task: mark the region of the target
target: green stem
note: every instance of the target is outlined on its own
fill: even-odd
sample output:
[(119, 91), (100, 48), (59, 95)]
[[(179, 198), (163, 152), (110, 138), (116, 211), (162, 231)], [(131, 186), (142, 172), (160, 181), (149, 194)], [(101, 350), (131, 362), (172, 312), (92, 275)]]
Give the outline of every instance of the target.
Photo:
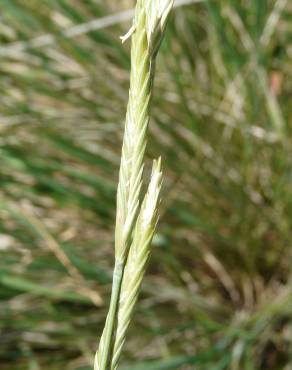
[(110, 369), (110, 363), (112, 347), (114, 336), (115, 326), (119, 300), (121, 286), (124, 268), (124, 263), (120, 261), (116, 260), (113, 275), (112, 291), (109, 310), (106, 321), (104, 336), (104, 344), (102, 348), (102, 352), (100, 355), (100, 363), (99, 370), (106, 370)]

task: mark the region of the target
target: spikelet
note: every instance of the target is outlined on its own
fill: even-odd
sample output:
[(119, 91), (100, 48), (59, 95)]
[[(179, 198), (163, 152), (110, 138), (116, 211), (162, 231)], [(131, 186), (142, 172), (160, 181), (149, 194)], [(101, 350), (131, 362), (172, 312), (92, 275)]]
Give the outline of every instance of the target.
[(151, 99), (152, 85), (154, 72), (155, 58), (162, 39), (167, 19), (173, 3), (173, 0), (138, 0), (133, 25), (129, 33), (132, 37), (131, 60), (131, 77), (124, 138), (117, 196), (117, 217), (116, 221), (115, 248), (116, 258), (124, 261), (127, 255), (131, 240), (130, 240), (138, 210), (142, 181), (144, 155), (147, 141), (146, 138), (149, 121), (149, 114)]
[(161, 159), (154, 161), (150, 183), (148, 187), (135, 228), (133, 238), (124, 272), (120, 296), (118, 315), (116, 335), (113, 349), (111, 370), (116, 369), (119, 360), (129, 324), (132, 317), (135, 304), (136, 304), (142, 281), (144, 275), (151, 250), (151, 244), (158, 218), (157, 208), (159, 201), (159, 195), (161, 187), (161, 180), (162, 176), (161, 169)]

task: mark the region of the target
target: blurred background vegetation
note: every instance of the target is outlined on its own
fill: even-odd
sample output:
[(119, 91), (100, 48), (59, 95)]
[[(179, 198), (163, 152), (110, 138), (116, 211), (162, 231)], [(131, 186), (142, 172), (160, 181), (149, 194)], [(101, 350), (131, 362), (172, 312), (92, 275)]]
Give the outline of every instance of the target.
[[(168, 369), (231, 370), (292, 369), (292, 320), (291, 269), (292, 205), (291, 39), (292, 3), (287, 0), (193, 0), (177, 1), (158, 60), (148, 158), (162, 155), (165, 176), (161, 220), (153, 245), (153, 254), (123, 357), (123, 370), (164, 370)], [(95, 0), (0, 0), (0, 95), (0, 370), (89, 370), (107, 312), (111, 283), (115, 210), (115, 195), (129, 82), (129, 43), (122, 45), (118, 37), (129, 29), (133, 1)]]

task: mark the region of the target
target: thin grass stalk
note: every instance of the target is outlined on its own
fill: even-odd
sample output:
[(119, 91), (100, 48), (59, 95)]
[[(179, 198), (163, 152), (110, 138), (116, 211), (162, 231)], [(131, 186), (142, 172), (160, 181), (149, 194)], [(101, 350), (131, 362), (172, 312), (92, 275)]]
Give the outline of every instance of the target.
[[(163, 35), (168, 15), (173, 4), (173, 0), (138, 0), (133, 25), (125, 39), (132, 35), (131, 56), (131, 71), (129, 97), (127, 111), (117, 194), (117, 212), (115, 234), (115, 266), (114, 270), (111, 300), (104, 330), (100, 342), (99, 349), (95, 358), (95, 370), (106, 370), (111, 368), (113, 347), (116, 334), (120, 298), (120, 294), (124, 272), (130, 247), (132, 243), (132, 233), (136, 223), (139, 211), (142, 218), (143, 206), (139, 208), (141, 193), (144, 157), (147, 140), (147, 130), (149, 122), (151, 98), (155, 64), (155, 60)], [(153, 231), (146, 230), (148, 237), (147, 247), (149, 246), (156, 226), (151, 223)], [(155, 168), (160, 173), (160, 161), (158, 166), (155, 161)], [(113, 366), (117, 366), (119, 356), (117, 356)], [(142, 231), (139, 234), (142, 241), (145, 235), (141, 235)], [(156, 214), (156, 207), (150, 219)], [(116, 349), (122, 346), (116, 344)], [(135, 243), (138, 245), (137, 235)], [(156, 173), (155, 178), (159, 177)]]

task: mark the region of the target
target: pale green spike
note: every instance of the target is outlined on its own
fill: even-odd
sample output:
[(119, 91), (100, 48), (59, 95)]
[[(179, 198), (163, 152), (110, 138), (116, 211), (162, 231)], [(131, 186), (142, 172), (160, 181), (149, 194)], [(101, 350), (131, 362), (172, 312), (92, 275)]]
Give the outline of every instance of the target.
[[(140, 199), (142, 183), (144, 155), (147, 141), (147, 131), (150, 114), (150, 107), (156, 54), (160, 45), (169, 13), (173, 4), (173, 0), (138, 0), (132, 27), (123, 40), (131, 37), (132, 41), (131, 50), (131, 71), (129, 97), (126, 118), (117, 194), (117, 210), (115, 236), (115, 267), (113, 277), (112, 296), (104, 330), (100, 342), (98, 351), (95, 357), (94, 370), (106, 370), (116, 368), (125, 335), (137, 296), (144, 272), (150, 245), (157, 221), (157, 205), (161, 179), (160, 166), (160, 160), (155, 162), (149, 188), (144, 201), (140, 206)], [(129, 272), (124, 278), (124, 272), (129, 252), (131, 248), (127, 268), (134, 268), (132, 257), (135, 249), (140, 257), (135, 276), (137, 280), (132, 282), (134, 291), (129, 297), (127, 304), (131, 309), (127, 311), (123, 308), (126, 322), (121, 328), (116, 320), (121, 319), (119, 310), (121, 286), (123, 290), (129, 283)], [(134, 239), (132, 243), (132, 233), (135, 226)], [(112, 362), (113, 355), (115, 360)]]

